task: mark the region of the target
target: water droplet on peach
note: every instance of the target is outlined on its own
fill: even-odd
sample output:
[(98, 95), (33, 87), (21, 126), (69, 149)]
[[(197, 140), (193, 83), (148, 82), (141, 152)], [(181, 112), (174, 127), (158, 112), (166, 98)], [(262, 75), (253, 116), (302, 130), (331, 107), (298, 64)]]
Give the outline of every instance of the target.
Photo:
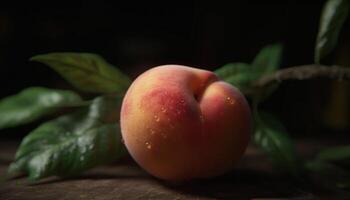
[(153, 148), (151, 147), (153, 146), (149, 143), (151, 142), (146, 142), (145, 145), (146, 143), (146, 148), (149, 149)]
[(235, 100), (230, 97), (226, 97), (226, 102), (231, 105), (233, 105), (235, 102)]
[(159, 122), (160, 120), (159, 116), (155, 115), (154, 118), (156, 122)]

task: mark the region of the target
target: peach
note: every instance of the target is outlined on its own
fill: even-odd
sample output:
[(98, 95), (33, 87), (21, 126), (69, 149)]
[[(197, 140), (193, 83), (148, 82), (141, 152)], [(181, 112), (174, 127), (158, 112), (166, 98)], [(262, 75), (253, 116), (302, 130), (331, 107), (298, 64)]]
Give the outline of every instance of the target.
[(163, 65), (149, 70), (142, 74), (132, 83), (125, 96), (122, 104), (120, 121), (123, 139), (130, 154), (139, 165), (155, 177), (166, 180), (179, 181), (197, 178), (205, 178), (220, 175), (231, 170), (244, 152), (249, 142), (251, 129), (251, 117), (249, 105), (239, 90), (227, 83), (219, 80), (215, 74), (209, 71), (178, 65)]

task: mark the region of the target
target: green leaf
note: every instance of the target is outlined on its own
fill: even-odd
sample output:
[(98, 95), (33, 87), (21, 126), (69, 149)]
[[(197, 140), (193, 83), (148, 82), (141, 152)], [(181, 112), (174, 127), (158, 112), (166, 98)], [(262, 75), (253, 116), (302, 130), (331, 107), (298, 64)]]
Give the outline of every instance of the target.
[(350, 172), (347, 168), (343, 168), (339, 166), (332, 163), (326, 162), (321, 160), (315, 159), (316, 160), (307, 161), (305, 164), (305, 169), (309, 170), (309, 176), (310, 174), (315, 173), (319, 178), (318, 182), (327, 187), (330, 188), (350, 189)]
[(321, 13), (319, 29), (316, 42), (315, 49), (315, 62), (320, 64), (321, 59), (328, 55), (332, 51), (336, 45), (338, 40), (339, 34), (346, 19), (349, 9), (349, 0), (328, 0), (325, 4)]
[(36, 180), (53, 175), (64, 176), (69, 176), (74, 175), (98, 165), (110, 162), (117, 159), (127, 152), (121, 141), (121, 137), (120, 128), (117, 122), (118, 119), (111, 117), (113, 112), (118, 112), (120, 106), (121, 98), (117, 96), (109, 96), (107, 97), (99, 97), (94, 100), (90, 107), (79, 111), (75, 113), (63, 116), (43, 124), (29, 134), (23, 140), (15, 156), (15, 160), (10, 166), (9, 173), (18, 172), (26, 172), (31, 180)]
[(325, 149), (319, 152), (318, 156), (317, 157), (318, 160), (324, 162), (333, 162), (350, 167), (350, 146), (336, 146), (338, 147), (333, 147)]
[(6, 128), (28, 123), (33, 121), (43, 116), (51, 113), (65, 106), (69, 106), (78, 104), (82, 102), (81, 98), (75, 93), (71, 91), (65, 90), (50, 89), (41, 87), (32, 87), (26, 89), (15, 95), (11, 96), (5, 98), (0, 100), (0, 129)]
[(316, 172), (325, 186), (332, 188), (336, 187), (343, 189), (350, 189), (350, 169), (349, 171), (350, 165), (350, 146), (336, 146), (321, 150), (316, 157), (316, 158), (305, 163), (305, 168), (311, 172)]
[(100, 93), (124, 93), (127, 89), (131, 83), (130, 79), (115, 67), (108, 63), (101, 57), (99, 55), (88, 53), (50, 53), (48, 54), (38, 55), (31, 58), (30, 60), (40, 62), (46, 64), (58, 73), (69, 82), (78, 89), (85, 92)]
[(263, 76), (272, 73), (278, 69), (280, 63), (282, 52), (282, 45), (278, 44), (273, 44), (265, 47), (259, 52), (252, 63), (253, 64), (239, 63), (229, 63), (218, 69), (215, 72), (221, 79), (235, 86), (246, 95), (251, 96), (264, 96), (265, 99), (277, 87), (261, 88), (256, 88), (254, 83)]
[(270, 114), (263, 112), (257, 113), (257, 111), (254, 111), (255, 125), (254, 139), (255, 143), (265, 151), (276, 166), (281, 169), (289, 172), (293, 175), (298, 175), (299, 168), (298, 161), (294, 145), (291, 139), (287, 133), (283, 125), (274, 117)]
[(218, 69), (215, 72), (221, 79), (233, 85), (239, 89), (244, 93), (248, 93), (251, 86), (251, 83), (256, 80), (259, 76), (259, 74), (254, 71), (250, 65), (245, 63), (229, 63)]
[(350, 161), (350, 146), (336, 146), (338, 147), (334, 147), (322, 150), (318, 155), (318, 159), (323, 160), (332, 161), (336, 160), (340, 160), (349, 159)]
[(282, 51), (282, 45), (278, 44), (272, 44), (274, 45), (269, 45), (264, 47), (257, 55), (254, 60), (253, 59), (252, 65), (254, 69), (260, 71), (261, 75), (269, 74), (277, 70), (279, 67), (281, 61)]

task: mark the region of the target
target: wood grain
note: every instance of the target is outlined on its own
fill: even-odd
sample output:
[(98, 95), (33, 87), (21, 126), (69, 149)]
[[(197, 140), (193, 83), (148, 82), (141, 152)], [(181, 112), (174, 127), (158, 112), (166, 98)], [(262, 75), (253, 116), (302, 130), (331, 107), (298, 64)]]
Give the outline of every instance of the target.
[[(52, 199), (97, 200), (134, 199), (165, 199), (169, 200), (192, 199), (258, 199), (276, 198), (297, 199), (318, 199), (322, 196), (326, 199), (332, 194), (316, 189), (305, 183), (294, 181), (287, 176), (280, 173), (272, 169), (270, 163), (262, 153), (252, 146), (250, 146), (245, 155), (235, 170), (230, 173), (216, 178), (204, 180), (199, 180), (183, 183), (169, 183), (158, 180), (150, 176), (137, 166), (130, 158), (108, 166), (102, 166), (94, 169), (72, 178), (65, 179), (54, 177), (48, 178), (35, 183), (28, 182), (24, 177), (2, 181), (0, 187), (0, 200), (48, 200)], [(5, 176), (7, 166), (11, 161), (18, 143), (4, 141), (0, 141), (0, 173), (1, 177)], [(320, 147), (318, 143), (313, 142), (312, 144), (302, 144), (298, 147), (303, 151), (305, 155), (312, 154), (312, 146)]]

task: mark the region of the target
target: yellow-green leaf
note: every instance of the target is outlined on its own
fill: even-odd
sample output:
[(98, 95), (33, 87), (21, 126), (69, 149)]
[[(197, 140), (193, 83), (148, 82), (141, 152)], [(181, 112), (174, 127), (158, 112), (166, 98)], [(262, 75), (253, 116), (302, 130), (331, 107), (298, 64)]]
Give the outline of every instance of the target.
[(100, 56), (95, 54), (87, 53), (50, 53), (48, 54), (38, 55), (31, 58), (30, 60), (40, 62), (45, 64), (49, 66), (58, 73), (66, 80), (78, 89), (85, 92), (100, 93), (122, 93), (126, 91), (129, 86), (131, 82), (129, 78), (118, 69), (107, 62)]
[(50, 89), (42, 87), (33, 87), (25, 89), (16, 95), (10, 96), (0, 100), (0, 129), (17, 126), (18, 125), (29, 123), (43, 116), (51, 113), (63, 107), (81, 104), (82, 100), (79, 95), (78, 95), (72, 91), (64, 90)]

